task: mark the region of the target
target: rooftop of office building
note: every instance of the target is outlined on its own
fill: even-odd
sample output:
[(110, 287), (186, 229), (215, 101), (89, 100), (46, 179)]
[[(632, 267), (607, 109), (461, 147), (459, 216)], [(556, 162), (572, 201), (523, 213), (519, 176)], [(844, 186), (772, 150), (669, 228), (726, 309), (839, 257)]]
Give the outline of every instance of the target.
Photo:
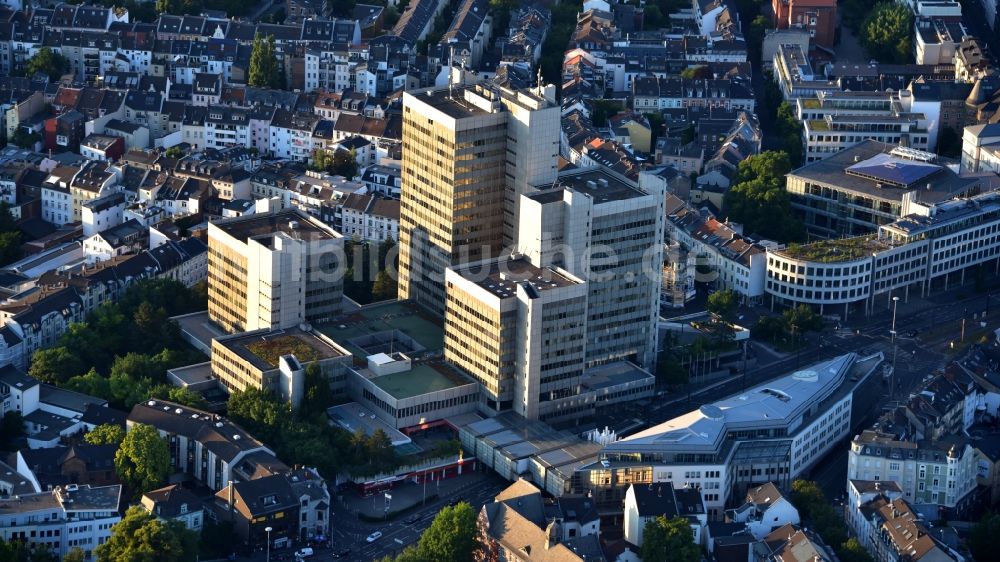
[(345, 356), (345, 352), (331, 341), (312, 332), (297, 327), (281, 330), (252, 332), (216, 339), (218, 343), (228, 349), (260, 370), (267, 371), (278, 367), (280, 357), (293, 354), (300, 363), (310, 363), (315, 361)]
[(440, 319), (429, 316), (412, 304), (405, 302), (392, 301), (384, 304), (363, 307), (352, 313), (334, 319), (321, 328), (322, 333), (342, 345), (354, 355), (362, 359), (381, 352), (386, 353), (402, 352), (416, 359), (423, 352), (433, 353), (442, 350), (444, 346), (443, 328)]
[[(501, 106), (498, 102), (495, 107), (491, 100), (481, 99), (476, 101), (474, 97), (480, 97), (473, 91), (466, 92), (470, 88), (457, 86), (438, 89), (432, 89), (408, 95), (412, 98), (437, 110), (454, 119), (460, 119), (487, 115), (499, 112)], [(471, 99), (479, 103), (474, 103)]]
[(245, 243), (249, 239), (281, 233), (288, 236), (311, 240), (333, 239), (342, 238), (340, 234), (318, 221), (295, 209), (285, 209), (276, 212), (255, 214), (218, 221), (212, 224), (233, 237)]
[(847, 191), (883, 200), (900, 201), (904, 193), (919, 189), (918, 202), (931, 203), (952, 198), (970, 190), (981, 180), (975, 178), (961, 177), (923, 152), (906, 149), (873, 140), (867, 140), (819, 161), (809, 163), (789, 173), (790, 177)]
[(743, 429), (773, 427), (790, 423), (793, 419), (806, 413), (810, 406), (818, 404), (839, 389), (847, 379), (847, 374), (858, 359), (857, 354), (849, 353), (807, 367), (778, 379), (753, 387), (746, 391), (712, 403), (608, 445), (606, 451), (610, 452), (620, 449), (632, 449), (637, 446), (666, 447), (716, 447), (728, 431)]
[(856, 237), (840, 239), (820, 240), (807, 244), (791, 244), (782, 249), (773, 251), (774, 254), (797, 260), (825, 263), (835, 263), (851, 261), (869, 257), (875, 252), (884, 250), (893, 246), (888, 241), (872, 235)]
[(915, 236), (930, 230), (938, 229), (948, 225), (960, 225), (968, 228), (975, 224), (975, 218), (979, 216), (988, 217), (994, 217), (1000, 214), (1000, 193), (993, 191), (969, 198), (957, 198), (953, 200), (946, 201), (932, 207), (929, 215), (909, 215), (882, 227), (885, 231), (909, 237)]
[(503, 258), (483, 264), (477, 264), (455, 269), (458, 274), (499, 298), (508, 298), (516, 296), (518, 285), (525, 287), (531, 296), (538, 292), (580, 284), (584, 281), (550, 267), (539, 268), (523, 257), (516, 258)]
[(441, 362), (425, 362), (417, 364), (412, 364), (409, 370), (379, 376), (367, 370), (363, 371), (363, 375), (379, 388), (399, 400), (473, 384), (473, 381), (445, 363)]

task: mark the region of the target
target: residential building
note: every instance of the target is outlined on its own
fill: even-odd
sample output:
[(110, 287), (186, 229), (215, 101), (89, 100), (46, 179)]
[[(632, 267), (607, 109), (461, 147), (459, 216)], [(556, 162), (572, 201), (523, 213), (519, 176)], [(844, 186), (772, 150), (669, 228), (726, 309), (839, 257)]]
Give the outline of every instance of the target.
[(862, 531), (870, 534), (863, 539), (859, 538), (877, 562), (927, 561), (956, 562), (966, 559), (934, 538), (927, 525), (904, 498), (889, 499), (884, 496), (880, 496), (861, 506), (861, 510), (864, 515), (866, 524)]
[(762, 540), (776, 529), (785, 525), (797, 525), (801, 522), (798, 511), (773, 483), (769, 482), (748, 490), (744, 504), (739, 507), (727, 511), (727, 518), (736, 523), (742, 523), (746, 525), (746, 530), (758, 540)]
[[(118, 484), (119, 480), (115, 469), (114, 460), (118, 445), (95, 445), (82, 443), (70, 446), (60, 445), (41, 448), (20, 450), (16, 452), (16, 469), (19, 475), (29, 482), (36, 492), (55, 490), (64, 484), (84, 484), (97, 487)], [(50, 411), (52, 406), (46, 406)]]
[(357, 240), (364, 240), (376, 242), (382, 242), (388, 239), (399, 240), (399, 229), (400, 201), (370, 194), (361, 194), (355, 193), (347, 196), (341, 204), (341, 218), (339, 231), (345, 236)]
[(699, 545), (703, 543), (703, 530), (708, 521), (701, 491), (695, 488), (675, 488), (670, 482), (665, 483), (630, 485), (625, 495), (623, 524), (625, 541), (638, 547), (642, 546), (645, 527), (650, 521), (662, 516), (669, 520), (680, 516), (689, 521), (694, 542)]
[(327, 321), (341, 309), (343, 277), (340, 258), (343, 254), (343, 237), (318, 220), (294, 209), (266, 212), (210, 223), (208, 233), (209, 317), (227, 331), (234, 332), (295, 327), (303, 322), (320, 323)]
[(103, 135), (92, 134), (84, 138), (80, 145), (80, 154), (88, 159), (105, 162), (112, 162), (117, 160), (125, 151), (125, 143), (123, 138)]
[(809, 560), (813, 562), (833, 562), (838, 560), (832, 549), (823, 542), (821, 537), (813, 531), (793, 525), (786, 525), (770, 533), (764, 540), (754, 546), (753, 554), (757, 560)]
[(874, 546), (871, 541), (876, 535), (876, 526), (872, 523), (877, 509), (873, 509), (873, 502), (880, 499), (884, 504), (903, 497), (903, 492), (898, 483), (893, 481), (877, 481), (853, 480), (849, 479), (847, 485), (847, 499), (845, 503), (845, 519), (850, 530), (865, 549), (870, 552), (874, 552)]
[(772, 6), (775, 27), (779, 29), (799, 28), (807, 30), (813, 44), (831, 51), (835, 45), (838, 20), (837, 15), (837, 2), (833, 0), (772, 0)]
[(641, 113), (672, 108), (703, 107), (719, 107), (727, 109), (754, 111), (756, 103), (748, 80), (743, 77), (730, 78), (690, 79), (677, 76), (645, 76), (636, 78), (632, 84), (633, 110)]
[(18, 495), (0, 498), (0, 539), (9, 542), (21, 542), (44, 547), (61, 559), (75, 548), (80, 548), (88, 560), (94, 558), (96, 548), (107, 541), (111, 535), (111, 528), (121, 520), (120, 507), (122, 485), (94, 487), (87, 485), (68, 484), (49, 491)]
[(559, 503), (550, 504), (543, 499), (540, 490), (525, 480), (518, 480), (497, 495), (493, 502), (482, 507), (477, 518), (478, 535), (488, 559), (524, 562), (542, 561), (581, 562), (585, 560), (605, 560), (599, 541), (600, 520), (592, 509), (586, 512), (574, 513), (562, 508)]
[(167, 440), (170, 453), (172, 470), (186, 474), (215, 491), (222, 490), (233, 481), (243, 481), (251, 479), (261, 466), (271, 471), (277, 468), (287, 469), (274, 455), (272, 451), (240, 427), (221, 416), (168, 401), (152, 399), (135, 405), (127, 417), (126, 426), (130, 431), (137, 423), (152, 426)]
[(497, 257), (503, 244), (512, 242), (516, 234), (519, 196), (537, 183), (550, 183), (555, 179), (559, 142), (559, 106), (555, 103), (552, 88), (534, 92), (479, 85), (403, 94), (403, 168), (401, 194), (399, 295), (401, 299), (410, 299), (434, 313), (443, 314), (445, 300), (443, 278), (446, 267)]
[(916, 505), (923, 504), (935, 505), (946, 511), (962, 515), (973, 501), (977, 482), (977, 454), (967, 438), (960, 436), (949, 436), (935, 441), (925, 440), (912, 440), (895, 432), (890, 433), (883, 429), (866, 429), (852, 440), (848, 463), (848, 479), (895, 481), (903, 491), (903, 499)]
[(142, 508), (162, 521), (168, 522), (175, 521), (181, 523), (186, 529), (200, 533), (204, 523), (204, 516), (203, 502), (193, 493), (177, 484), (167, 486), (144, 493), (140, 501)]
[(967, 173), (980, 172), (994, 172), (1000, 174), (1000, 123), (967, 126), (964, 130), (961, 166), (962, 171)]

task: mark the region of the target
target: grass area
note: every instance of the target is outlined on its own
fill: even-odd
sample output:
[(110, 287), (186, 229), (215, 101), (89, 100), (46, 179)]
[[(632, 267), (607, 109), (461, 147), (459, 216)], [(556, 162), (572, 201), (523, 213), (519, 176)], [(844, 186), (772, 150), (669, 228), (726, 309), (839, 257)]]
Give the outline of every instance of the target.
[(790, 244), (782, 253), (790, 258), (825, 263), (832, 263), (859, 259), (870, 255), (873, 249), (871, 236), (820, 241), (808, 244)]
[(828, 123), (824, 120), (809, 120), (808, 122), (810, 131), (830, 131)]
[(820, 101), (816, 98), (805, 98), (800, 100), (804, 108), (809, 109), (819, 109), (821, 106)]
[(339, 343), (346, 346), (356, 355), (363, 356), (362, 351), (349, 344), (349, 340), (357, 337), (396, 329), (404, 333), (425, 348), (430, 351), (443, 349), (444, 343), (443, 329), (440, 320), (429, 317), (410, 305), (395, 302), (384, 305), (377, 305), (371, 308), (366, 308), (341, 318), (321, 328), (323, 333)]
[(250, 343), (245, 346), (248, 350), (272, 366), (277, 366), (281, 356), (292, 354), (302, 363), (307, 363), (320, 359), (320, 354), (313, 347), (296, 337), (288, 335)]

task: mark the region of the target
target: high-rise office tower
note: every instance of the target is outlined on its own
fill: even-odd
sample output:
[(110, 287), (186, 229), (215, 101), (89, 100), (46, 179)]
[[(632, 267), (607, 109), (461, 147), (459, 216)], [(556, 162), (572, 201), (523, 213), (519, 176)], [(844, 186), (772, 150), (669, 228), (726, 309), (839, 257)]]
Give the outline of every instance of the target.
[(538, 185), (538, 190), (521, 196), (518, 251), (538, 267), (557, 266), (586, 281), (588, 289), (587, 308), (587, 342), (586, 365), (590, 367), (624, 359), (651, 370), (655, 363), (655, 327), (658, 315), (664, 224), (664, 192), (656, 183), (641, 188), (636, 182), (602, 167), (561, 172), (555, 184)]
[(290, 328), (305, 322), (322, 323), (341, 310), (343, 291), (343, 277), (337, 266), (343, 255), (343, 237), (319, 221), (295, 209), (287, 209), (274, 212), (255, 214), (209, 223), (209, 239), (208, 274), (209, 300), (208, 305), (209, 318), (229, 332)]
[(532, 92), (511, 90), (493, 85), (452, 85), (451, 87), (420, 92), (403, 92), (403, 161), (401, 195), (399, 297), (410, 299), (432, 312), (444, 314), (444, 272), (447, 267), (496, 257), (505, 243), (510, 244), (516, 234), (518, 197), (534, 184), (554, 181), (558, 156), (560, 112), (551, 88)]

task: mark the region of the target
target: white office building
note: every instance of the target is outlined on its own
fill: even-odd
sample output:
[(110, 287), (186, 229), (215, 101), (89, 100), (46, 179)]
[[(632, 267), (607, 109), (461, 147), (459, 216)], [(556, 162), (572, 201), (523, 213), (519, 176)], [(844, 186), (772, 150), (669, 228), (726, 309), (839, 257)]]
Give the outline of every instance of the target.
[(60, 559), (66, 555), (74, 548), (81, 548), (88, 560), (95, 560), (94, 550), (109, 539), (112, 527), (122, 519), (118, 511), (122, 486), (118, 485), (95, 487), (83, 485), (70, 484), (50, 491), (0, 498), (0, 540), (11, 542), (18, 541), (46, 547)]

